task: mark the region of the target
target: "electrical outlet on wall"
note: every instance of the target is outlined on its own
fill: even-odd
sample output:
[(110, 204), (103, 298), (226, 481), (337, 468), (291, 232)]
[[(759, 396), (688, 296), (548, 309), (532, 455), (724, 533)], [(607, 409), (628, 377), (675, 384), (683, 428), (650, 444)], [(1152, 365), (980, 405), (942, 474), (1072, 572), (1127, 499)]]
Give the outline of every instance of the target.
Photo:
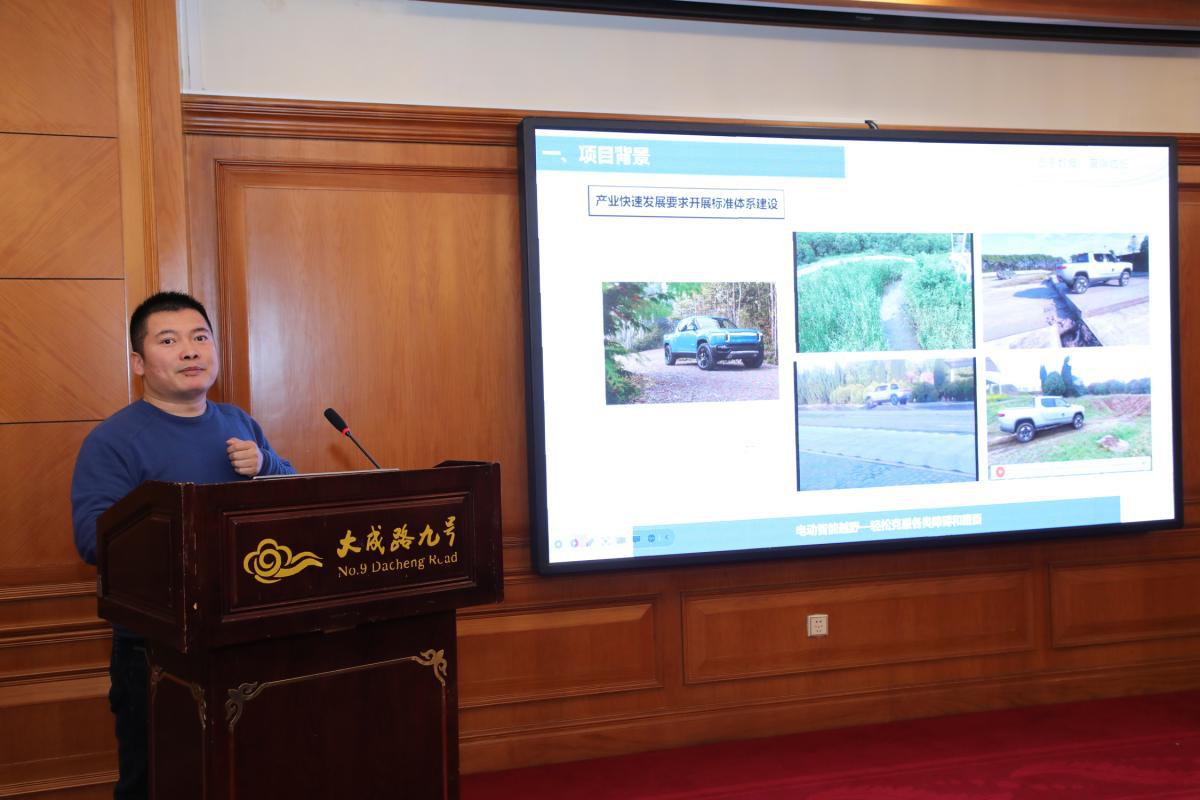
[(821, 637), (828, 636), (829, 632), (829, 619), (827, 614), (810, 614), (807, 618), (807, 633), (809, 637)]

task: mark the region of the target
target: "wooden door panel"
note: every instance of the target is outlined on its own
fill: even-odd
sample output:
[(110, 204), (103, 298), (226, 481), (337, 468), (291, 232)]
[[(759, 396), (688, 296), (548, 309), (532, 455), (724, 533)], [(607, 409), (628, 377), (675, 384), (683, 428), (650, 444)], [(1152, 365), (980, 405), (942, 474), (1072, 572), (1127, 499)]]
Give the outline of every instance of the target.
[(70, 485), (76, 456), (83, 439), (94, 426), (93, 421), (72, 423), (0, 425), (0, 491), (0, 527), (5, 533), (0, 539), (0, 576), (10, 571), (22, 574), (30, 568), (54, 565), (72, 567), (80, 563), (73, 544), (70, 499)]

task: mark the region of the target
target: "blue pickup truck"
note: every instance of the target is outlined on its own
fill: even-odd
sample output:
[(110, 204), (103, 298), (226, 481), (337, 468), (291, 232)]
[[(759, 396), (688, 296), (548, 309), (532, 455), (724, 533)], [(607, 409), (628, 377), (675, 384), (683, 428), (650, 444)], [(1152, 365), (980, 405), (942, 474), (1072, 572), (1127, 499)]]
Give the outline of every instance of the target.
[(703, 370), (711, 370), (721, 361), (740, 360), (746, 368), (759, 368), (763, 362), (763, 334), (757, 329), (740, 327), (726, 317), (699, 315), (686, 317), (679, 321), (672, 332), (664, 336), (664, 358), (667, 366), (673, 366), (678, 358), (694, 358), (698, 367)]

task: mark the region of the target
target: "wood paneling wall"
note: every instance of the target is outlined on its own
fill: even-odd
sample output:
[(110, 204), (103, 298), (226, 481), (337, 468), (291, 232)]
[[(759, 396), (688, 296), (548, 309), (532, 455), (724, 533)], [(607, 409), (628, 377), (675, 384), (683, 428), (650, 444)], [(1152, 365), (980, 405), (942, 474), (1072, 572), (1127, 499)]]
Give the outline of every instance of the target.
[[(305, 470), (357, 468), (366, 462), (319, 417), (326, 404), (338, 407), (381, 462), (407, 469), (456, 456), (502, 462), (507, 600), (501, 605), (459, 613), (462, 765), (469, 772), (708, 741), (1023, 704), (1200, 686), (1200, 607), (1188, 588), (1200, 579), (1200, 529), (1091, 540), (1068, 540), (554, 578), (538, 578), (529, 568), (515, 126), (522, 113), (186, 96), (184, 100), (193, 287), (221, 316), (225, 371), (221, 393), (253, 410), (278, 448)], [(1189, 279), (1200, 253), (1200, 178), (1200, 137), (1183, 138), (1182, 251), (1184, 347), (1200, 333), (1200, 282)], [(1184, 412), (1190, 428), (1200, 416), (1200, 357), (1188, 350), (1184, 360)], [(1192, 523), (1200, 522), (1200, 448), (1185, 431), (1186, 484)], [(830, 613), (832, 636), (813, 640), (802, 634), (807, 613)]]
[(5, 0), (0, 5), (0, 298), (0, 530), (0, 745), (0, 797), (110, 798), (115, 765), (112, 719), (107, 705), (109, 626), (96, 617), (94, 570), (81, 563), (72, 544), (69, 491), (74, 458), (84, 437), (96, 423), (130, 399), (125, 329), (128, 307), (160, 284), (186, 286), (182, 139), (173, 0)]

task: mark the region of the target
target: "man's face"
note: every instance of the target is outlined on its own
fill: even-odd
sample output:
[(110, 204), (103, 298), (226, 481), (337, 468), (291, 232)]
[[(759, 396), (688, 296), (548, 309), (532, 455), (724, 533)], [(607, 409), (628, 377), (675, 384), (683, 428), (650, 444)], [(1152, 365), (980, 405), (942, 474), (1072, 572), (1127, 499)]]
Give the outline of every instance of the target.
[(142, 344), (142, 354), (131, 353), (131, 363), (134, 373), (143, 378), (145, 393), (148, 397), (174, 402), (194, 402), (204, 397), (217, 378), (218, 368), (216, 348), (212, 333), (202, 315), (193, 309), (184, 309), (176, 311), (162, 311), (151, 314), (147, 319), (147, 333)]

